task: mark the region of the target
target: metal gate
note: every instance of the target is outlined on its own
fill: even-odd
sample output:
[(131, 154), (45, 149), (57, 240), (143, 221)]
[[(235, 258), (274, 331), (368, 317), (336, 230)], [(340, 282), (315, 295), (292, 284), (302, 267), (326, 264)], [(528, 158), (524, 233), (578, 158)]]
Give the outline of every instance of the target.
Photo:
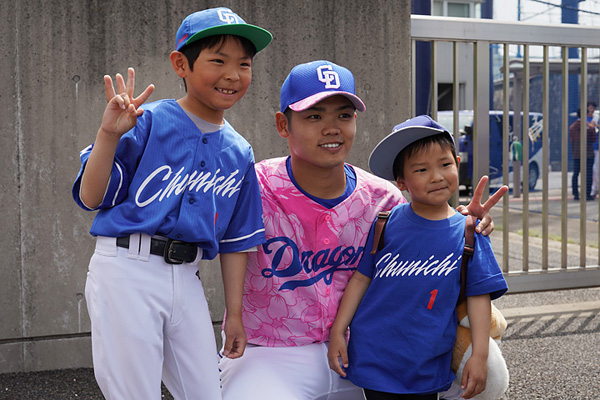
[[(569, 122), (576, 118), (569, 111), (569, 100), (578, 102), (583, 113), (589, 99), (600, 105), (600, 80), (598, 76), (598, 51), (600, 47), (600, 29), (573, 25), (545, 25), (503, 22), (490, 20), (418, 16), (411, 16), (412, 55), (412, 114), (416, 108), (416, 76), (422, 72), (417, 69), (417, 42), (431, 43), (427, 55), (431, 57), (430, 102), (428, 113), (437, 120), (440, 82), (451, 88), (453, 121), (450, 126), (459, 144), (460, 131), (472, 130), (472, 176), (475, 183), (484, 175), (496, 176), (496, 180), (512, 189), (491, 212), (497, 228), (491, 240), (512, 293), (600, 286), (598, 219), (600, 215), (600, 196), (591, 202), (586, 199), (584, 187), (588, 176), (586, 168), (581, 168), (580, 201), (574, 200), (570, 194), (571, 186), (569, 135)], [(494, 103), (500, 112), (495, 113), (501, 136), (499, 147), (490, 147), (495, 138), (489, 136)], [(585, 124), (581, 124), (581, 166), (587, 165)], [(460, 125), (461, 108), (471, 109), (472, 125), (465, 127)], [(500, 64), (499, 79), (493, 82), (490, 66)], [(528, 118), (534, 111), (543, 115), (537, 126)], [(542, 142), (538, 153), (532, 155), (533, 142)], [(530, 189), (533, 173), (542, 180)], [(515, 157), (514, 147), (518, 142), (522, 153)], [(578, 58), (569, 57), (569, 49), (575, 48)], [(534, 155), (537, 159), (537, 171), (533, 168)], [(575, 88), (580, 91), (574, 97)], [(494, 63), (494, 54), (499, 60)]]

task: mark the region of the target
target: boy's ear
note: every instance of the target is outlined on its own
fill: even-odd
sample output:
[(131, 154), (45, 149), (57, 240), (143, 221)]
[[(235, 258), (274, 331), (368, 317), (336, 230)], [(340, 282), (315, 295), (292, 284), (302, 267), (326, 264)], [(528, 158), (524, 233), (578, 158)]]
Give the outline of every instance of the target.
[(275, 114), (275, 118), (276, 128), (279, 134), (282, 138), (286, 138), (289, 137), (289, 123), (287, 118), (285, 114), (279, 111)]
[(403, 191), (404, 191), (408, 190), (403, 178), (398, 177), (396, 180), (396, 183), (399, 189)]
[(186, 56), (182, 53), (178, 51), (173, 51), (170, 55), (170, 60), (173, 68), (177, 74), (181, 78), (185, 78), (187, 74), (188, 66), (188, 61)]

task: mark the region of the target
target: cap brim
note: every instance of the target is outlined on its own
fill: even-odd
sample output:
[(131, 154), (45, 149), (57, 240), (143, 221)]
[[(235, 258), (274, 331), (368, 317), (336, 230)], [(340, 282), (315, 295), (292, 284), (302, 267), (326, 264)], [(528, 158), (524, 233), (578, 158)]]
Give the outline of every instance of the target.
[(233, 35), (243, 37), (251, 41), (255, 46), (257, 53), (266, 47), (272, 40), (272, 36), (270, 32), (260, 27), (248, 24), (225, 24), (205, 29), (193, 35), (186, 41), (179, 46), (176, 50), (180, 50), (184, 46), (194, 42), (195, 41), (209, 36), (220, 35)]
[(369, 167), (372, 173), (382, 178), (389, 180), (395, 180), (393, 169), (393, 165), (396, 158), (400, 151), (415, 141), (434, 135), (446, 132), (445, 130), (429, 127), (417, 126), (413, 126), (400, 129), (391, 133), (378, 143), (372, 152), (369, 158)]
[(364, 104), (360, 98), (350, 93), (342, 91), (327, 91), (325, 92), (321, 92), (306, 98), (290, 105), (289, 104), (289, 108), (297, 112), (303, 111), (313, 106), (324, 99), (336, 95), (340, 95), (345, 97), (349, 99), (352, 103), (356, 110), (363, 112), (367, 109)]

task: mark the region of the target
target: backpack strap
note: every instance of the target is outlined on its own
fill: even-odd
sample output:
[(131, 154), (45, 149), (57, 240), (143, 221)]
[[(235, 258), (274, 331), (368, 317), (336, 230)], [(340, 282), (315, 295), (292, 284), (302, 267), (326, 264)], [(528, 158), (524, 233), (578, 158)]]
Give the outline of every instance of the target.
[(459, 297), (457, 302), (459, 303), (466, 299), (465, 291), (466, 289), (466, 282), (468, 263), (469, 260), (474, 253), (474, 235), (475, 231), (476, 217), (471, 215), (467, 215), (465, 222), (465, 243), (463, 251), (462, 261), (461, 266), (461, 284)]
[(373, 255), (377, 253), (383, 246), (383, 236), (385, 229), (390, 213), (390, 211), (386, 211), (384, 212), (379, 212), (377, 218), (374, 234), (373, 247), (370, 254)]

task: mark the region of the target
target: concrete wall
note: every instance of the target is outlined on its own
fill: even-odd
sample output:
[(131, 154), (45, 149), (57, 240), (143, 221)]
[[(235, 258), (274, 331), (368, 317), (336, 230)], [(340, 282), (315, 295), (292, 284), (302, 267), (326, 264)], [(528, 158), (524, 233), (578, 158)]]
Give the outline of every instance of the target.
[[(128, 66), (136, 67), (138, 90), (153, 82), (157, 89), (150, 99), (179, 98), (184, 94), (180, 81), (173, 72), (168, 59), (180, 21), (192, 11), (222, 5), (229, 6), (246, 20), (270, 30), (275, 38), (274, 43), (257, 56), (253, 65), (254, 79), (247, 96), (225, 116), (253, 145), (257, 160), (287, 154), (287, 143), (276, 134), (273, 117), (278, 106), (279, 88), (290, 69), (297, 63), (325, 58), (348, 67), (356, 74), (358, 93), (367, 105), (367, 112), (359, 116), (358, 131), (350, 161), (364, 168), (371, 148), (395, 125), (409, 116), (410, 98), (410, 1), (363, 0), (286, 2), (265, 0), (245, 1), (114, 0), (58, 1), (2, 0), (0, 4), (0, 115), (1, 223), (4, 227), (0, 249), (0, 373), (91, 366), (90, 325), (83, 294), (88, 261), (93, 249), (93, 240), (88, 233), (93, 215), (77, 208), (71, 197), (71, 186), (79, 167), (78, 152), (94, 140), (105, 104), (102, 75), (119, 73), (125, 74)], [(216, 326), (222, 318), (223, 302), (218, 263), (206, 262), (200, 268)]]

